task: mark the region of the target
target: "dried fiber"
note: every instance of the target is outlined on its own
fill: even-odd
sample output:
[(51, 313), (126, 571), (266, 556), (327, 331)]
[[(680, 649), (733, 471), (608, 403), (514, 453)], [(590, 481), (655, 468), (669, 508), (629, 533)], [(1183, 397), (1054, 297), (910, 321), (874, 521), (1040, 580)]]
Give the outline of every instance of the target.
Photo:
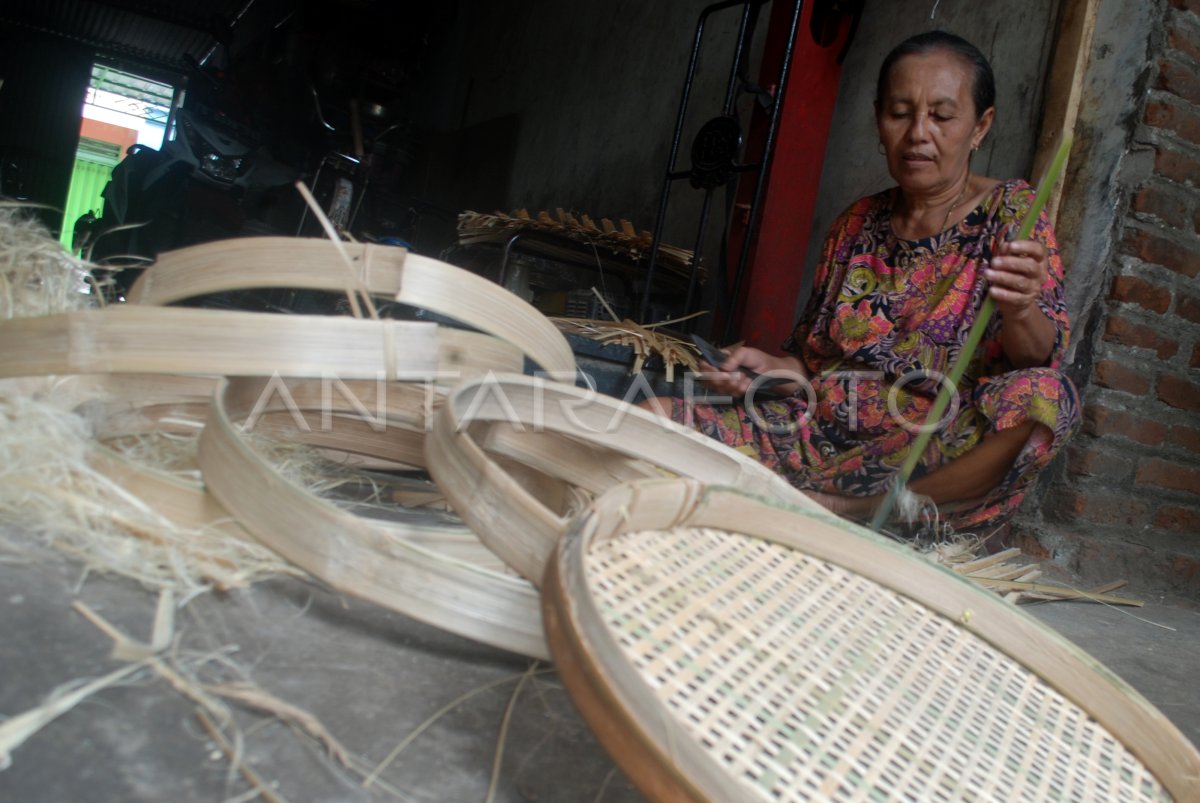
[[(88, 458), (95, 446), (87, 421), (73, 411), (74, 401), (53, 392), (53, 382), (46, 393), (29, 395), (0, 393), (0, 521), (40, 534), (53, 546), (82, 560), (90, 569), (126, 575), (152, 588), (175, 588), (184, 598), (214, 585), (222, 587), (238, 586), (266, 576), (297, 571), (269, 550), (250, 541), (238, 539), (215, 527), (183, 528), (94, 467)], [(4, 530), (9, 549), (17, 549), (13, 527)]]
[(0, 319), (34, 317), (71, 311), (96, 306), (99, 297), (87, 263), (73, 257), (54, 239), (40, 222), (18, 207), (0, 206)]

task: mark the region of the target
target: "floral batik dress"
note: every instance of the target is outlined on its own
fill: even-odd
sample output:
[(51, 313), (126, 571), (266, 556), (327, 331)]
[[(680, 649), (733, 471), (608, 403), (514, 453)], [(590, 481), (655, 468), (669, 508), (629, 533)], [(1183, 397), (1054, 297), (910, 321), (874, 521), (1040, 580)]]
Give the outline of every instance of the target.
[[(759, 459), (801, 489), (865, 497), (885, 493), (928, 417), (935, 398), (958, 355), (989, 289), (984, 273), (994, 246), (1008, 226), (1017, 227), (1032, 203), (1034, 191), (1022, 180), (999, 183), (960, 223), (936, 235), (918, 240), (902, 240), (890, 227), (898, 190), (893, 189), (859, 200), (838, 218), (826, 239), (814, 281), (813, 297), (785, 348), (804, 363), (811, 379), (808, 387), (783, 400), (758, 395), (748, 403), (723, 406), (674, 401), (672, 417)], [(1067, 347), (1069, 330), (1063, 291), (1063, 266), (1049, 222), (1042, 214), (1031, 236), (1047, 246), (1049, 271), (1038, 304), (1057, 329), (1052, 355), (1044, 367), (1013, 369), (1001, 347), (1002, 315), (996, 313), (912, 477), (921, 476), (977, 446), (986, 435), (1034, 421), (1040, 423), (1001, 483), (984, 498), (943, 507), (942, 518), (956, 529), (984, 535), (1011, 517), (1036, 478), (1079, 424), (1078, 392), (1059, 368)]]

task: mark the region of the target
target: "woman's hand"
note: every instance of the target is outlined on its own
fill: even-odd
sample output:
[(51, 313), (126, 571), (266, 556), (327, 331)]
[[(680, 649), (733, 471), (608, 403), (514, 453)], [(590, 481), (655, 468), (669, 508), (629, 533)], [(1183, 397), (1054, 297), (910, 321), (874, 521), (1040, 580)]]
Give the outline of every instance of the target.
[(703, 377), (705, 382), (713, 391), (736, 398), (745, 395), (754, 381), (742, 371), (745, 369), (761, 374), (774, 371), (785, 372), (795, 375), (797, 382), (779, 386), (775, 390), (785, 393), (794, 393), (799, 387), (798, 381), (807, 377), (807, 373), (797, 358), (788, 356), (773, 356), (759, 349), (743, 346), (730, 351), (725, 361), (720, 366), (713, 366), (703, 360), (699, 361), (703, 372), (711, 375)]
[(1036, 304), (1048, 275), (1047, 252), (1043, 244), (1034, 240), (1010, 240), (1001, 239), (996, 247), (986, 276), (990, 284), (990, 294), (1007, 320), (1022, 317), (1032, 311), (1041, 313)]
[(1048, 275), (1048, 252), (1043, 244), (1033, 240), (1005, 240), (1002, 235), (985, 275), (990, 284), (989, 295), (995, 300), (1002, 319), (1001, 338), (1005, 353), (1014, 367), (1021, 368), (1045, 365), (1051, 355), (1056, 337), (1056, 328), (1037, 303)]

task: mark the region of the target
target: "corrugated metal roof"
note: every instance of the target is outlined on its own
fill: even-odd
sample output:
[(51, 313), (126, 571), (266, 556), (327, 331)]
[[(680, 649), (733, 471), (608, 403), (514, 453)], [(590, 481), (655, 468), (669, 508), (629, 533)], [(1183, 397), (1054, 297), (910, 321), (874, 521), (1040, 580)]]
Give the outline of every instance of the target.
[(186, 56), (199, 60), (229, 32), (228, 24), (247, 6), (247, 0), (212, 0), (205, 2), (190, 0), (169, 0), (151, 3), (134, 0), (40, 0), (36, 2), (9, 2), (0, 4), (0, 22), (56, 35), (94, 47), (101, 52), (124, 57), (168, 70), (182, 70), (187, 63)]

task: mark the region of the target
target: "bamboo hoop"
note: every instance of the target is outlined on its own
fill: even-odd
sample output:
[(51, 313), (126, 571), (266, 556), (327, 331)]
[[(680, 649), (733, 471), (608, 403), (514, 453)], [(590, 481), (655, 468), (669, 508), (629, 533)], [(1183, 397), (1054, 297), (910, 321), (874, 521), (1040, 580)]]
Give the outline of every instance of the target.
[(126, 306), (43, 317), (0, 321), (0, 377), (100, 373), (179, 373), (241, 376), (340, 377), (344, 379), (429, 379), (445, 382), (498, 369), (521, 370), (524, 361), (516, 348), (487, 335), (451, 329), (424, 322), (374, 321), (326, 316), (290, 316), (216, 310)]
[[(523, 464), (552, 485), (566, 483), (594, 493), (625, 481), (663, 471), (725, 485), (811, 509), (817, 505), (760, 463), (692, 430), (624, 402), (566, 385), (506, 374), (462, 384), (450, 393), (426, 441), (426, 466), (452, 506), (491, 549), (521, 575), (538, 584), (554, 548), (569, 524), (571, 508), (547, 503), (544, 481), (534, 488), (513, 475), (512, 464)], [(485, 446), (498, 447), (507, 460), (502, 464)], [(482, 437), (479, 422), (496, 423)], [(526, 428), (534, 432), (512, 432)]]
[[(370, 292), (445, 315), (516, 346), (552, 376), (574, 382), (575, 362), (570, 346), (556, 327), (529, 303), (486, 279), (454, 266), (395, 247), (358, 243), (341, 243), (358, 269), (358, 278)], [(343, 292), (346, 286), (345, 272), (334, 243), (321, 239), (265, 237), (226, 240), (189, 247), (160, 255), (157, 262), (140, 276), (127, 295), (130, 302), (157, 306), (211, 293), (254, 288), (283, 287)]]
[[(527, 582), (457, 557), (453, 550), (438, 551), (428, 546), (432, 533), (419, 533), (413, 538), (396, 536), (417, 528), (407, 525), (366, 520), (338, 508), (287, 482), (243, 440), (234, 422), (247, 419), (261, 393), (263, 381), (225, 381), (216, 395), (200, 440), (200, 463), (210, 491), (261, 542), (341, 592), (345, 592), (477, 641), (540, 659), (549, 657), (542, 634), (536, 592)], [(376, 436), (383, 442), (393, 430), (389, 428)]]
[(830, 514), (792, 509), (692, 481), (668, 480), (627, 484), (601, 496), (560, 545), (544, 579), (543, 613), (551, 648), (567, 689), (601, 742), (648, 797), (655, 800), (788, 800), (885, 798), (1155, 800), (1193, 798), (1200, 772), (1200, 753), (1158, 710), (1089, 655), (1023, 612), (950, 571)]

